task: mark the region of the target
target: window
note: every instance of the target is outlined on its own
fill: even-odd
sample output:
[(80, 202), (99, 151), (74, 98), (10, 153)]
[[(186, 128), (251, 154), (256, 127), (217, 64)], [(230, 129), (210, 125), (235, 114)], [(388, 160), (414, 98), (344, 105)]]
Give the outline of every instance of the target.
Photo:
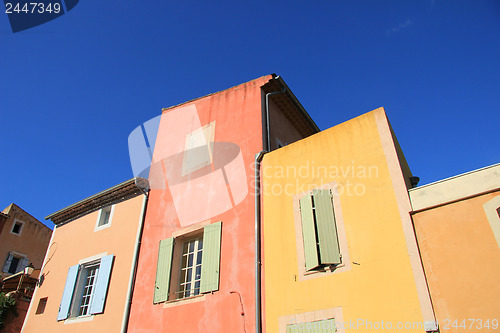
[(59, 309), (57, 320), (64, 320), (70, 317), (79, 317), (93, 315), (103, 313), (110, 276), (114, 257), (113, 255), (107, 255), (97, 259), (94, 258), (84, 263), (70, 267), (67, 276), (62, 298)]
[(100, 210), (97, 219), (95, 228), (94, 232), (111, 226), (111, 223), (114, 211), (114, 205), (110, 205), (105, 207)]
[(179, 290), (177, 293), (177, 298), (181, 298), (199, 295), (200, 291), (202, 259), (203, 237), (198, 237), (194, 239), (184, 241), (182, 248), (179, 284)]
[(45, 310), (48, 298), (46, 297), (40, 299), (38, 304), (37, 309), (35, 314), (43, 314)]
[(311, 194), (308, 194), (300, 199), (300, 208), (302, 223), (302, 227), (306, 270), (309, 271), (317, 268), (323, 265), (335, 265), (342, 264), (338, 240), (331, 193), (330, 190), (322, 190), (314, 189)]
[(83, 283), (82, 284), (83, 288), (81, 300), (80, 302), (76, 304), (78, 307), (78, 316), (84, 316), (89, 314), (90, 306), (97, 279), (96, 278), (98, 274), (99, 268), (99, 263), (91, 263), (83, 266), (81, 277)]
[(351, 270), (351, 263), (349, 257), (346, 234), (341, 209), (339, 193), (335, 191), (337, 186), (336, 182), (324, 185), (320, 188), (298, 194), (293, 197), (297, 251), (298, 273), (299, 280), (303, 280), (316, 277)]
[(11, 233), (20, 236), (24, 225), (24, 222), (17, 220), (15, 220), (15, 221), (10, 232)]
[(202, 228), (181, 236), (168, 238), (160, 241), (157, 266), (154, 296), (154, 303), (158, 303), (173, 300), (191, 297), (206, 293), (215, 291), (219, 289), (220, 249), (221, 241), (221, 232), (222, 222), (218, 222), (206, 226)]
[(26, 256), (21, 254), (14, 251), (10, 251), (8, 255), (3, 267), (2, 271), (6, 273), (13, 274), (17, 273), (23, 270), (29, 264), (29, 260)]

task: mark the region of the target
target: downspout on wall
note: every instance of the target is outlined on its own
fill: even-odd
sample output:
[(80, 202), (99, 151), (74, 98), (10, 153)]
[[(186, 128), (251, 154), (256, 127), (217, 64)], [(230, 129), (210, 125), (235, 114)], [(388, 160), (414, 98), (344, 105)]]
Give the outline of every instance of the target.
[(254, 163), (255, 172), (254, 176), (255, 182), (255, 191), (254, 195), (255, 201), (255, 308), (256, 306), (255, 315), (255, 326), (256, 333), (260, 333), (262, 324), (261, 321), (261, 237), (260, 232), (261, 218), (260, 183), (260, 164), (264, 155), (271, 150), (270, 129), (269, 102), (269, 96), (286, 92), (286, 88), (284, 85), (282, 90), (265, 94), (265, 103), (266, 131), (266, 136), (264, 146), (266, 150), (261, 151), (255, 155), (255, 165)]
[(264, 155), (264, 154), (268, 152), (264, 150), (255, 155), (255, 175), (254, 173), (255, 181), (254, 195), (255, 201), (255, 301), (255, 308), (256, 306), (255, 315), (255, 321), (256, 333), (260, 333), (261, 329), (261, 272), (260, 229), (260, 218), (261, 214), (260, 195), (260, 164)]
[(127, 292), (125, 309), (122, 321), (122, 325), (121, 332), (126, 333), (128, 329), (128, 324), (130, 315), (130, 311), (132, 300), (133, 291), (136, 279), (138, 259), (140, 250), (142, 236), (144, 227), (144, 223), (145, 219), (149, 196), (149, 190), (145, 190), (140, 188), (144, 195), (143, 206), (141, 211), (140, 224), (138, 230), (132, 263), (134, 264), (131, 269), (130, 282)]

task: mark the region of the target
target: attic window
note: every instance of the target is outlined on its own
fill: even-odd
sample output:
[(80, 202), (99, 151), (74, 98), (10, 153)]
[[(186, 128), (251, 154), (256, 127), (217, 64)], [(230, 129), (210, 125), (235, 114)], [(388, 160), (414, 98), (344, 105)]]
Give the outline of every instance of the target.
[(12, 234), (21, 235), (22, 230), (23, 228), (24, 222), (16, 220), (13, 225), (11, 232)]

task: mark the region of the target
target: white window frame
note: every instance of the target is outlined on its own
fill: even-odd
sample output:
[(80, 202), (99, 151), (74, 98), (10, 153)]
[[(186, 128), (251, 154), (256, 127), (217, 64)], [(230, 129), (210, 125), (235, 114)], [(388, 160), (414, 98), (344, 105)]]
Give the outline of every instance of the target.
[[(77, 318), (83, 317), (90, 316), (90, 306), (91, 306), (95, 290), (96, 283), (101, 263), (100, 264), (100, 259), (94, 261), (82, 264), (78, 275), (75, 295), (72, 301), (72, 305), (70, 313), (70, 317)], [(85, 295), (86, 289), (88, 289), (89, 285), (87, 284), (89, 275), (93, 268), (95, 268), (93, 277), (90, 285), (91, 286), (90, 295)], [(84, 297), (88, 297), (88, 302), (84, 305), (82, 304)], [(85, 313), (81, 314), (81, 308), (85, 308)]]
[[(101, 208), (99, 211), (96, 222), (94, 232), (102, 230), (110, 227), (112, 222), (115, 209), (115, 205), (110, 205), (112, 206), (108, 206)], [(110, 211), (108, 222), (106, 224), (100, 225), (101, 219), (105, 217), (103, 215), (106, 210)]]
[[(177, 286), (175, 293), (175, 299), (179, 300), (182, 299), (193, 297), (200, 295), (201, 279), (201, 259), (203, 255), (203, 230), (195, 236), (187, 239), (185, 239), (180, 245), (180, 262), (178, 268), (178, 274), (179, 274)], [(193, 254), (192, 264), (189, 266), (189, 254)], [(194, 251), (189, 251), (189, 244), (193, 243)], [(183, 265), (183, 258), (187, 255), (186, 266)], [(182, 287), (188, 284), (190, 285), (189, 289), (183, 289)], [(185, 244), (188, 244), (187, 253), (185, 253)], [(190, 272), (183, 276), (183, 271), (189, 271), (190, 268)], [(199, 275), (197, 272), (199, 267)], [(201, 243), (201, 249), (199, 248)], [(196, 283), (199, 285), (196, 287)]]
[[(13, 224), (12, 225), (10, 232), (12, 234), (20, 237), (24, 228), (25, 222), (21, 221), (22, 220), (15, 219)], [(21, 225), (19, 232), (20, 233), (16, 233), (13, 231), (17, 223), (20, 223)]]

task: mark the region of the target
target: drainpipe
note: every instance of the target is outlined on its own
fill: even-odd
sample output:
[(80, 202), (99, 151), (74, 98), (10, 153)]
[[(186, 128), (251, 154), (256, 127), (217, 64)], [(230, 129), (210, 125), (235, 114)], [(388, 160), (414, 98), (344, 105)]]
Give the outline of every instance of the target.
[(146, 214), (147, 205), (149, 196), (147, 190), (142, 188), (138, 186), (138, 187), (144, 195), (142, 211), (141, 212), (140, 223), (137, 235), (132, 263), (134, 264), (131, 269), (130, 284), (128, 289), (126, 298), (127, 302), (125, 306), (124, 317), (123, 315), (121, 332), (126, 333), (127, 331), (129, 319), (132, 300), (132, 296), (136, 278), (137, 270), (138, 259), (143, 231), (144, 227), (144, 222)]
[(254, 187), (255, 191), (254, 195), (255, 199), (255, 297), (256, 301), (255, 305), (256, 309), (255, 317), (256, 333), (260, 333), (261, 327), (261, 281), (260, 238), (260, 168), (260, 164), (264, 155), (264, 154), (268, 152), (264, 150), (255, 155), (255, 175), (254, 173), (255, 180)]
[(256, 333), (261, 333), (261, 257), (260, 226), (261, 223), (260, 218), (261, 205), (260, 204), (260, 164), (265, 153), (269, 152), (271, 150), (270, 137), (270, 127), (269, 104), (269, 96), (286, 92), (286, 86), (280, 91), (267, 93), (265, 97), (266, 128), (266, 150), (261, 151), (255, 155), (255, 172), (254, 176), (255, 182), (255, 191), (254, 195), (255, 199), (255, 296), (256, 304), (255, 319)]

